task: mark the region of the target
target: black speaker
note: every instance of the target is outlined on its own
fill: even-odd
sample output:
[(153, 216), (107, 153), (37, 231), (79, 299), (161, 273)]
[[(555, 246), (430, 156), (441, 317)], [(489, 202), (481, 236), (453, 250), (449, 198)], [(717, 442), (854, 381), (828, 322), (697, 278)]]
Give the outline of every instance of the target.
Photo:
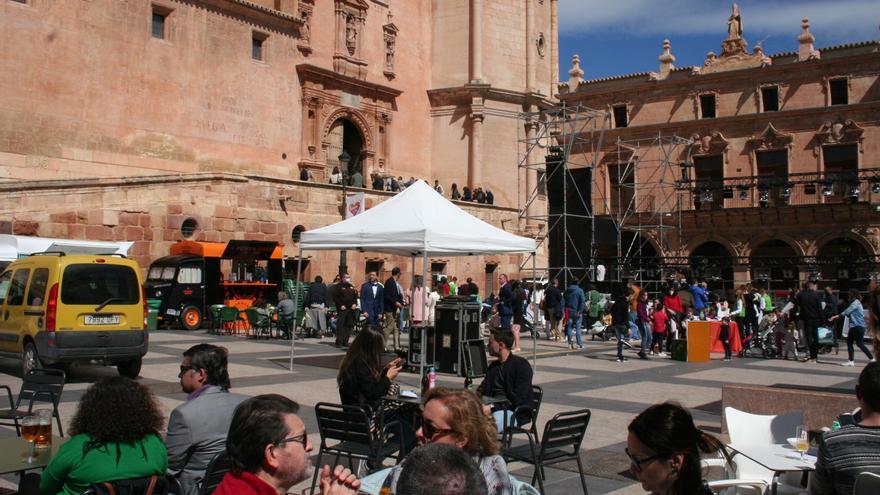
[(547, 155), (547, 192), (549, 219), (548, 243), (549, 247), (549, 263), (552, 273), (564, 266), (568, 266), (576, 278), (586, 275), (586, 268), (590, 263), (590, 249), (592, 242), (593, 229), (590, 217), (592, 213), (592, 169), (587, 167), (566, 170), (564, 163), (553, 155)]
[(465, 368), (463, 358), (462, 343), (471, 340), (481, 339), (479, 327), (480, 305), (475, 303), (453, 302), (442, 302), (437, 304), (435, 311), (435, 323), (436, 327), (435, 340), (435, 353), (438, 372), (463, 375)]
[[(422, 354), (422, 344), (421, 340), (422, 326), (414, 326), (410, 328), (410, 344), (408, 350), (408, 364), (412, 367), (416, 368), (421, 364)], [(427, 344), (425, 366), (426, 367), (436, 366), (435, 351), (435, 331), (434, 327), (425, 327)]]

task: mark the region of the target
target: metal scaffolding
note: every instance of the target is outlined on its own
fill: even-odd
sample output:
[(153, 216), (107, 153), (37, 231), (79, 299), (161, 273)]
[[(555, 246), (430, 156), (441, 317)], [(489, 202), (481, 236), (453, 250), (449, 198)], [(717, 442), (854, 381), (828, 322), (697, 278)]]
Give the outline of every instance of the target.
[[(605, 131), (610, 124), (610, 114), (577, 104), (569, 104), (563, 101), (557, 107), (537, 112), (524, 112), (519, 114), (518, 137), (518, 178), (519, 218), (526, 230), (534, 233), (539, 248), (547, 253), (548, 264), (538, 268), (546, 276), (557, 276), (566, 285), (572, 280), (580, 281), (593, 270), (596, 248), (594, 239), (588, 246), (578, 246), (569, 231), (569, 224), (574, 224), (576, 220), (589, 222), (591, 231), (595, 228), (593, 203), (591, 196), (593, 178), (589, 183), (576, 179), (574, 171), (589, 168), (588, 177), (593, 177), (603, 144)], [(563, 240), (561, 262), (551, 263), (549, 253), (549, 239), (554, 235)], [(551, 206), (548, 200), (548, 184), (561, 184), (561, 198)], [(521, 263), (521, 269), (531, 262), (529, 257)]]
[(673, 135), (668, 137), (658, 133), (655, 137), (629, 140), (618, 139), (613, 152), (606, 152), (600, 168), (608, 183), (598, 182), (594, 188), (594, 198), (598, 213), (612, 220), (617, 236), (615, 253), (600, 252), (601, 261), (609, 264), (606, 280), (615, 281), (636, 277), (643, 282), (662, 280), (664, 275), (660, 268), (663, 256), (671, 251), (670, 236), (678, 236), (677, 245), (681, 246), (681, 189), (675, 186), (682, 180), (680, 171), (689, 169), (692, 140)]

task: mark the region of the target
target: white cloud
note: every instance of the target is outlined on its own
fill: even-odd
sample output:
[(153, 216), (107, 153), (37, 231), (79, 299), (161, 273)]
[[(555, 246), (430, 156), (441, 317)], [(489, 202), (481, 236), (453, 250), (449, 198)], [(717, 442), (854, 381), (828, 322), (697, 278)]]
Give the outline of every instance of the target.
[[(672, 38), (676, 35), (726, 34), (727, 21), (733, 2), (714, 0), (559, 0), (560, 32), (566, 35), (609, 33), (625, 33), (662, 36)], [(802, 17), (810, 17), (811, 31), (817, 36), (820, 45), (824, 45), (822, 37), (830, 39), (877, 39), (880, 35), (880, 3), (876, 0), (775, 0), (739, 0), (745, 37), (770, 36), (798, 36)]]

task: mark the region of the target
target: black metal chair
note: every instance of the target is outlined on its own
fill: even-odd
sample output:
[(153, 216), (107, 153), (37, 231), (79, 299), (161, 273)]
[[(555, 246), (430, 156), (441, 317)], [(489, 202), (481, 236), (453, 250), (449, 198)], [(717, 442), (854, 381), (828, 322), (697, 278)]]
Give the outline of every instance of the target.
[[(53, 415), (56, 419), (58, 427), (58, 435), (63, 437), (63, 432), (58, 407), (66, 378), (65, 372), (61, 370), (36, 368), (29, 371), (23, 378), (21, 388), (15, 401), (13, 401), (12, 394), (10, 387), (5, 385), (0, 385), (0, 389), (6, 389), (9, 402), (9, 408), (0, 410), (0, 425), (9, 426), (15, 426), (17, 435), (20, 436), (20, 428), (19, 421), (26, 416), (31, 416), (35, 402), (47, 402), (52, 404), (53, 410)], [(23, 410), (22, 401), (27, 401), (27, 409)]]
[(164, 475), (154, 475), (145, 477), (119, 480), (98, 483), (94, 483), (90, 488), (85, 491), (82, 495), (166, 495), (169, 491), (169, 485), (168, 481)]
[(526, 425), (506, 425), (502, 435), (502, 445), (508, 448), (510, 447), (513, 439), (513, 435), (520, 434), (526, 434), (531, 445), (538, 444), (537, 420), (543, 397), (543, 391), (540, 386), (532, 385), (532, 403), (529, 405), (523, 405), (516, 407), (511, 418), (519, 418), (527, 413), (530, 419)]
[(206, 468), (205, 474), (200, 484), (198, 495), (211, 495), (219, 485), (227, 473), (231, 471), (232, 467), (232, 463), (226, 451), (224, 450), (215, 455)]
[(535, 466), (535, 471), (530, 484), (534, 485), (537, 478), (540, 493), (546, 493), (543, 484), (545, 478), (544, 467), (566, 461), (576, 460), (584, 494), (588, 494), (583, 468), (579, 453), (582, 442), (591, 417), (591, 411), (587, 409), (560, 413), (554, 416), (545, 426), (537, 453), (531, 444), (505, 448), (501, 452), (506, 461), (513, 460), (526, 462)]
[[(348, 457), (349, 467), (355, 473), (354, 460), (369, 461), (377, 464), (387, 458), (395, 458), (398, 462), (402, 459), (403, 445), (403, 430), (400, 422), (392, 422), (382, 425), (374, 425), (365, 409), (358, 406), (342, 405), (322, 402), (315, 405), (316, 415), (321, 441), (317, 459), (315, 466), (322, 466), (322, 457), (326, 454), (336, 455), (333, 465), (338, 464), (340, 457)], [(319, 469), (315, 468), (310, 494), (314, 494)], [(392, 442), (390, 436), (393, 428), (399, 428), (397, 443)], [(330, 446), (329, 442), (336, 442)]]

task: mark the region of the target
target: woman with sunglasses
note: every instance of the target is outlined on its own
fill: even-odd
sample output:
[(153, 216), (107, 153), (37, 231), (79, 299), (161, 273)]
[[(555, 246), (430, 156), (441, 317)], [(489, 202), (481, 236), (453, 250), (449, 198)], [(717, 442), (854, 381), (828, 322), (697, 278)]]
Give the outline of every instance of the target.
[[(426, 396), (422, 416), (422, 426), (416, 433), (420, 444), (442, 443), (457, 446), (472, 456), (484, 475), (488, 489), (488, 495), (508, 495), (513, 493), (510, 479), (504, 459), (499, 454), (500, 448), (493, 419), (484, 413), (481, 401), (473, 392), (463, 389), (452, 389), (437, 387), (430, 390)], [(399, 463), (387, 476), (382, 486), (390, 488), (392, 494), (396, 492), (396, 486), (402, 468)]]
[(700, 460), (701, 455), (720, 452), (727, 457), (724, 447), (718, 439), (696, 428), (691, 414), (678, 404), (668, 402), (661, 404), (653, 405), (638, 415), (629, 425), (626, 452), (631, 462), (630, 470), (641, 483), (643, 489), (655, 495), (709, 495), (713, 493), (703, 481)]

